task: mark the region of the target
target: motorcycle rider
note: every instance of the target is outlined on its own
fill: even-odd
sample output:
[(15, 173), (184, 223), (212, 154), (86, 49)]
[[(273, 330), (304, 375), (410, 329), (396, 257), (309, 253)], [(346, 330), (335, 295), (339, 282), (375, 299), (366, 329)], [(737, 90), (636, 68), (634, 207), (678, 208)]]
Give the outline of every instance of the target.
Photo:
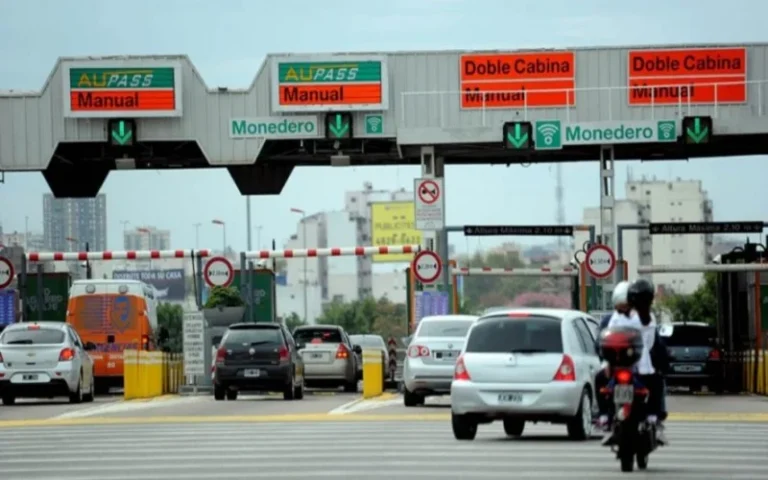
[[(657, 441), (662, 444), (667, 444), (662, 420), (666, 418), (664, 397), (665, 393), (664, 383), (662, 375), (668, 367), (668, 360), (667, 351), (660, 337), (657, 323), (651, 310), (654, 298), (654, 286), (646, 280), (640, 279), (630, 285), (627, 292), (627, 300), (631, 308), (630, 316), (614, 316), (609, 323), (609, 328), (635, 328), (640, 330), (643, 340), (644, 346), (640, 359), (634, 367), (641, 383), (649, 390), (648, 408), (649, 412), (648, 421), (657, 424)], [(613, 436), (610, 432), (603, 440), (603, 446), (613, 443)], [(610, 410), (602, 410), (611, 405), (601, 405), (601, 421)]]

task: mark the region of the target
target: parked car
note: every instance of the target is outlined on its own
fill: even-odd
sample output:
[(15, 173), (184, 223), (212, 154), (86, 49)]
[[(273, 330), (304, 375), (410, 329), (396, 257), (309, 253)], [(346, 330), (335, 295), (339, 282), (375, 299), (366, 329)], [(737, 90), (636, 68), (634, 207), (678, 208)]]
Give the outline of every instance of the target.
[(249, 391), (268, 392), (282, 392), (284, 400), (301, 400), (304, 395), (304, 365), (293, 338), (285, 327), (276, 323), (242, 323), (231, 325), (223, 336), (216, 353), (213, 374), (214, 398), (218, 400), (236, 400), (239, 392)]
[(700, 391), (705, 385), (711, 392), (722, 393), (724, 388), (723, 352), (718, 346), (716, 329), (708, 324), (701, 322), (672, 322), (670, 335), (664, 337), (670, 354), (670, 370), (666, 376), (667, 385), (687, 387), (694, 391)]
[(410, 407), (424, 404), (426, 397), (444, 395), (449, 393), (453, 375), (455, 362), (464, 345), (466, 335), (471, 325), (477, 320), (478, 316), (466, 315), (444, 315), (442, 316), (431, 316), (422, 318), (408, 345), (403, 370), (404, 387), (403, 396), (405, 406)]
[[(389, 362), (389, 355), (386, 343), (382, 336), (370, 334), (360, 334), (356, 335), (350, 335), (350, 341), (352, 342), (353, 348), (360, 345), (361, 349), (367, 349), (380, 350), (382, 354), (382, 359), (384, 371), (384, 384), (390, 381), (394, 381), (394, 372), (390, 372), (388, 368)], [(358, 379), (362, 380), (362, 374), (363, 370), (362, 365), (362, 355), (357, 353), (359, 362), (358, 365)]]
[(88, 352), (97, 349), (91, 341), (84, 344), (74, 329), (64, 322), (34, 322), (32, 323), (17, 323), (7, 326), (0, 335), (0, 396), (4, 405), (13, 405), (17, 398), (52, 398), (62, 396), (68, 397), (71, 403), (90, 402), (94, 400), (95, 391), (94, 372), (94, 364)]
[(362, 347), (353, 345), (349, 337), (342, 327), (334, 325), (310, 325), (295, 328), (293, 335), (306, 368), (305, 375), (307, 384), (315, 386), (331, 386), (335, 388), (342, 385), (346, 392), (358, 392), (358, 355), (362, 355)]
[(478, 426), (502, 418), (505, 432), (512, 437), (522, 435), (526, 421), (560, 423), (566, 424), (569, 438), (586, 441), (592, 435), (592, 417), (596, 410), (594, 379), (600, 363), (593, 334), (586, 323), (596, 321), (581, 311), (562, 309), (513, 309), (505, 312), (494, 312), (477, 320), (470, 329), (465, 345), (456, 363), (451, 389), (452, 426), (455, 438), (461, 440), (473, 440), (476, 435)]

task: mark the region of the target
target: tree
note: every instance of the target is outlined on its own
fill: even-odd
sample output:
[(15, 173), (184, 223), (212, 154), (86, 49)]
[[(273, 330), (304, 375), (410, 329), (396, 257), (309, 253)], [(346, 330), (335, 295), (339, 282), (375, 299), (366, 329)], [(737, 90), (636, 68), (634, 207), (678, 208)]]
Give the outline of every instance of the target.
[(227, 287), (217, 286), (212, 289), (204, 307), (207, 309), (221, 307), (235, 307), (244, 306), (244, 302), (238, 289), (233, 286)]
[(698, 321), (712, 324), (716, 323), (718, 306), (717, 295), (717, 274), (713, 272), (708, 272), (704, 274), (704, 279), (697, 289), (691, 295), (672, 294), (663, 299), (660, 303), (661, 308), (667, 311), (671, 314), (673, 321)]
[(183, 349), (183, 320), (184, 312), (181, 305), (168, 303), (162, 303), (158, 305), (157, 313), (158, 317), (158, 329), (156, 341), (158, 348), (164, 351), (174, 353), (180, 353)]
[(283, 319), (284, 324), (291, 333), (296, 328), (300, 326), (306, 325), (306, 322), (301, 318), (299, 316), (296, 312), (292, 312), (291, 314)]
[(326, 305), (323, 313), (316, 323), (338, 325), (345, 329), (349, 334), (376, 334), (384, 337), (405, 335), (407, 331), (407, 310), (405, 304), (396, 304), (385, 298), (376, 301), (371, 297), (348, 303), (336, 300)]

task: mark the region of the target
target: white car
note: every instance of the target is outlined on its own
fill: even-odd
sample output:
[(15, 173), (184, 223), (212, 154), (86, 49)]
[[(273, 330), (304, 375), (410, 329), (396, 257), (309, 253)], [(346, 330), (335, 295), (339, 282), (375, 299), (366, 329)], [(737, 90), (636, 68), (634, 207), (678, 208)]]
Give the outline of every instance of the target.
[(470, 315), (441, 315), (422, 318), (408, 345), (403, 371), (404, 391), (403, 397), (406, 408), (424, 404), (426, 396), (445, 395), (449, 393), (453, 376), (455, 363), (464, 345), (465, 339), (470, 327), (478, 317)]
[(84, 344), (74, 329), (64, 322), (33, 322), (8, 325), (0, 335), (0, 396), (4, 405), (13, 405), (17, 398), (51, 398), (59, 396), (68, 397), (71, 403), (89, 402), (93, 401), (95, 388), (93, 370), (93, 362), (87, 351), (96, 349), (93, 343)]
[(477, 320), (469, 331), (465, 345), (456, 363), (451, 389), (452, 426), (455, 438), (461, 440), (472, 440), (476, 436), (478, 425), (502, 418), (506, 434), (513, 436), (522, 435), (526, 421), (560, 423), (567, 425), (568, 436), (577, 440), (585, 440), (591, 437), (593, 415), (597, 410), (594, 378), (600, 366), (595, 339), (598, 324), (592, 317), (580, 311), (561, 309), (513, 309), (488, 314)]

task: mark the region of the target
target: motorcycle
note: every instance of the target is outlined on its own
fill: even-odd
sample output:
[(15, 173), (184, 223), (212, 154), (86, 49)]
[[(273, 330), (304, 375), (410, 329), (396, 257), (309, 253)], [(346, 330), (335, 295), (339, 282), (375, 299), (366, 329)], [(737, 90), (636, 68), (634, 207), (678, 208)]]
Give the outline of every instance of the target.
[(614, 405), (613, 421), (611, 427), (615, 441), (611, 448), (620, 462), (622, 472), (632, 472), (636, 460), (638, 469), (643, 470), (647, 468), (650, 454), (658, 447), (655, 423), (648, 421), (647, 403), (650, 393), (646, 387), (642, 385), (629, 368), (615, 368), (609, 382), (602, 393), (609, 396)]

